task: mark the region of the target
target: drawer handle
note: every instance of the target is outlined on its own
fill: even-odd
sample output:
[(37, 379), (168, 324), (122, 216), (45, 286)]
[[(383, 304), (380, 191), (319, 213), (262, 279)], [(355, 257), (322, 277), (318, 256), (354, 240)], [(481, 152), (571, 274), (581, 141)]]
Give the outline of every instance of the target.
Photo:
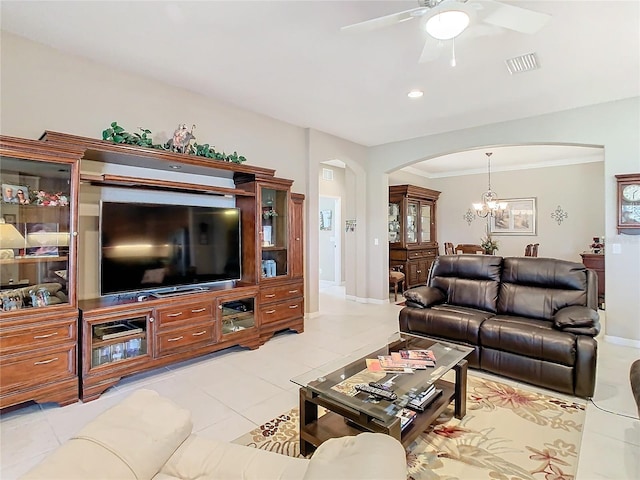
[(36, 339), (41, 339), (48, 338), (54, 336), (58, 334), (58, 332), (53, 332), (53, 333), (41, 335), (37, 335), (32, 338)]
[(423, 272), (421, 270), (417, 270), (418, 275), (419, 274)]
[(298, 308), (298, 307), (297, 303), (296, 305), (289, 306), (289, 309), (293, 309)]
[(267, 314), (272, 314), (276, 312), (276, 310), (270, 310), (265, 312)]
[(58, 357), (53, 358), (48, 360), (34, 362), (34, 365), (39, 365), (48, 364), (50, 363), (58, 360)]
[(193, 309), (192, 308), (191, 313), (198, 313), (202, 312), (206, 310), (206, 308), (202, 308), (198, 309)]
[(200, 336), (206, 333), (207, 331), (205, 330), (200, 332), (194, 333), (193, 332), (192, 336)]
[(264, 298), (272, 298), (276, 296), (275, 294), (269, 294), (264, 296), (266, 297)]
[(182, 312), (178, 312), (173, 314), (169, 314), (166, 316), (171, 317), (175, 317), (180, 316), (184, 313)]
[(178, 336), (180, 337), (171, 338), (166, 341), (171, 342), (177, 341), (183, 339), (183, 336)]
[(298, 292), (297, 288), (296, 290), (289, 290), (288, 293), (291, 294), (296, 293)]

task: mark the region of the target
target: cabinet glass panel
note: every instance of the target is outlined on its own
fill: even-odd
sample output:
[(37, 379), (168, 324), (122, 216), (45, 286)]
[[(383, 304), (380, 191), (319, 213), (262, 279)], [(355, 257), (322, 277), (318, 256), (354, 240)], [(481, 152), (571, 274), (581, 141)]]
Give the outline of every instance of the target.
[(388, 229), (389, 235), (388, 239), (389, 243), (395, 243), (401, 241), (400, 234), (400, 204), (395, 202), (389, 203), (388, 212)]
[(91, 368), (102, 365), (131, 359), (142, 356), (147, 354), (147, 316), (140, 316), (116, 321), (96, 324), (91, 325), (92, 334), (91, 345), (92, 353)]
[(226, 335), (247, 329), (255, 327), (255, 301), (253, 297), (240, 299), (230, 301), (222, 302), (220, 307), (222, 311), (221, 315), (222, 335)]
[(407, 212), (406, 235), (406, 243), (417, 243), (417, 238), (418, 206), (416, 203), (408, 203)]
[(421, 242), (431, 242), (431, 205), (421, 205)]
[(269, 188), (261, 188), (261, 214), (262, 252), (261, 277), (266, 278), (287, 275), (288, 271), (288, 241), (289, 237), (288, 226), (288, 191)]
[(71, 242), (70, 227), (71, 165), (13, 158), (2, 156), (0, 160), (0, 177), (2, 192), (0, 208), (0, 310), (5, 311), (27, 308), (40, 308), (69, 302), (67, 284), (67, 274), (69, 267), (69, 246)]

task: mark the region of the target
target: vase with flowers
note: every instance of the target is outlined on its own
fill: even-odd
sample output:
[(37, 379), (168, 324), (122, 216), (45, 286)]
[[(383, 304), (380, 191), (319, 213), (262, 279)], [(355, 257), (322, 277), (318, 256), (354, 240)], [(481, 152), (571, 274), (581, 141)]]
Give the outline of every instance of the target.
[(481, 246), (483, 250), (485, 255), (493, 255), (498, 249), (498, 241), (492, 238), (491, 234), (487, 227), (485, 237), (481, 239)]

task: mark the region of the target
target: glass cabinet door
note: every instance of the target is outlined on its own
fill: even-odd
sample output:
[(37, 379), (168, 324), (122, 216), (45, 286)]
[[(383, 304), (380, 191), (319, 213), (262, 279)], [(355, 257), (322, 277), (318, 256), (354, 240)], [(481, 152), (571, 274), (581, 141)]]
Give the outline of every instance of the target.
[(432, 213), (431, 205), (427, 204), (421, 204), (421, 235), (420, 242), (426, 243), (431, 241), (431, 211)]
[(401, 218), (400, 213), (400, 203), (396, 202), (390, 202), (388, 208), (388, 239), (389, 243), (395, 243), (401, 241), (400, 234), (400, 222)]
[(70, 302), (67, 282), (70, 265), (70, 247), (72, 243), (71, 226), (71, 182), (73, 165), (69, 164), (20, 159), (4, 156), (0, 160), (0, 173), (2, 192), (2, 201), (0, 208), (0, 311), (6, 312), (26, 308), (41, 308), (53, 305), (66, 304)]
[(406, 236), (406, 243), (417, 243), (418, 239), (417, 237), (418, 231), (418, 204), (409, 202), (407, 208)]
[(289, 239), (288, 224), (288, 191), (273, 188), (261, 187), (261, 234), (262, 242), (261, 247), (262, 251), (261, 278), (266, 278), (288, 275), (288, 243)]
[(255, 327), (255, 299), (252, 297), (243, 298), (226, 301), (221, 302), (218, 308), (221, 310), (221, 334), (223, 336), (238, 332)]

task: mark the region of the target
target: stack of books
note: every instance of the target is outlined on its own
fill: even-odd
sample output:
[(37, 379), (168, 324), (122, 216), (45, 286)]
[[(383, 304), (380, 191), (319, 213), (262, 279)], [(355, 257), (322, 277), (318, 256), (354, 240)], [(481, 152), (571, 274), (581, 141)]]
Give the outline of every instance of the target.
[(422, 412), (442, 393), (442, 389), (437, 389), (434, 384), (430, 384), (426, 389), (412, 397), (407, 406), (408, 407), (414, 410)]
[(395, 415), (401, 419), (401, 431), (405, 429), (414, 419), (416, 415), (416, 412), (408, 409), (407, 408), (403, 408)]

